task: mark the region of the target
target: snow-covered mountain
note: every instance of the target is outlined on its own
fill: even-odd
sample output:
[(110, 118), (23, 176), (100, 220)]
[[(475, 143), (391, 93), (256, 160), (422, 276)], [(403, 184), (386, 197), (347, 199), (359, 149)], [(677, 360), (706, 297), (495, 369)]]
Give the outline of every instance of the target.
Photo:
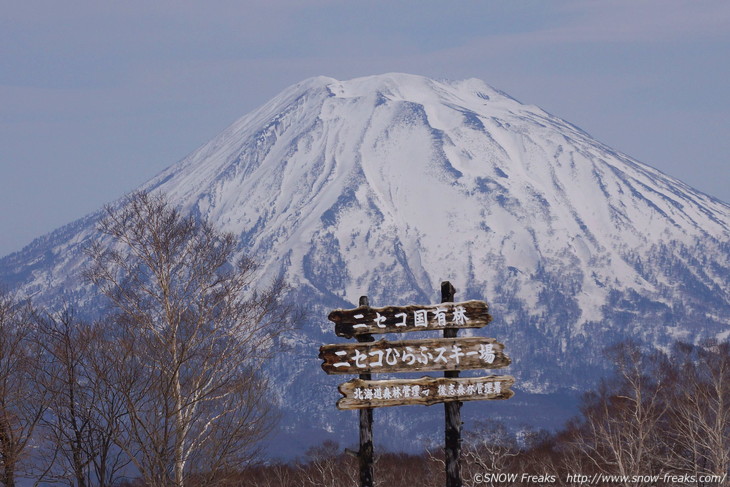
[[(146, 184), (144, 188), (163, 191), (184, 208), (242, 237), (242, 250), (257, 257), (267, 277), (284, 273), (295, 290), (292, 296), (309, 310), (311, 320), (291, 339), (293, 350), (272, 369), (291, 432), (300, 426), (329, 431), (352, 415), (334, 410), (337, 380), (324, 376), (316, 358), (318, 345), (339, 341), (326, 317), (329, 309), (354, 307), (359, 295), (368, 295), (372, 306), (438, 302), (439, 281), (448, 279), (457, 287), (457, 300), (484, 299), (490, 302), (494, 323), (478, 334), (498, 337), (514, 361), (510, 370), (524, 396), (587, 387), (603, 369), (602, 348), (621, 339), (633, 338), (664, 346), (677, 339), (730, 338), (730, 206), (607, 147), (578, 128), (534, 106), (525, 105), (475, 79), (448, 83), (400, 73), (341, 81), (320, 76), (294, 85)], [(83, 248), (93, 236), (96, 213), (61, 228), (0, 261), (0, 279), (51, 306), (66, 301), (94, 304), (93, 290), (78, 280), (84, 261)], [(476, 414), (492, 405), (473, 405)]]

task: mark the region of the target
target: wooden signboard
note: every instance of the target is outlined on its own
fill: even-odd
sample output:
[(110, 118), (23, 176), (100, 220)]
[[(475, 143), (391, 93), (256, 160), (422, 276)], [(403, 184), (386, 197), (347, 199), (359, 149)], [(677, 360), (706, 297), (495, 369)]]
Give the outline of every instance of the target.
[(485, 326), (492, 320), (488, 312), (488, 305), (483, 301), (472, 300), (463, 302), (453, 303), (449, 302), (436, 305), (428, 305), (392, 306), (377, 308), (363, 306), (348, 310), (337, 309), (328, 314), (328, 319), (335, 323), (335, 331), (338, 336), (349, 338), (360, 335), (442, 330), (446, 328), (480, 328)]
[(508, 366), (512, 361), (503, 353), (504, 346), (493, 338), (477, 337), (464, 338), (426, 339), (395, 341), (382, 340), (375, 342), (349, 343), (325, 345), (321, 347), (319, 357), (323, 360), (322, 369), (329, 374), (360, 374), (365, 372), (380, 373), (463, 370), (470, 369), (499, 368)]
[[(378, 308), (370, 307), (367, 296), (360, 297), (359, 307), (347, 310), (339, 309), (330, 312), (328, 319), (335, 323), (335, 331), (338, 336), (357, 339), (358, 343), (331, 344), (320, 347), (319, 358), (323, 360), (322, 369), (329, 374), (355, 374), (360, 377), (339, 385), (339, 391), (344, 397), (338, 400), (337, 407), (342, 410), (359, 409), (360, 447), (358, 452), (360, 487), (373, 487), (373, 463), (372, 418), (373, 408), (406, 405), (427, 405), (445, 403), (444, 455), (446, 487), (463, 487), (460, 466), (461, 446), (461, 403), (465, 401), (509, 399), (515, 393), (509, 389), (515, 382), (512, 376), (459, 377), (459, 371), (470, 369), (496, 369), (510, 365), (511, 359), (503, 353), (504, 345), (491, 338), (475, 337), (457, 338), (459, 328), (484, 328), (491, 320), (486, 302), (474, 300), (454, 303), (455, 289), (448, 280), (441, 284), (441, 303), (436, 305), (389, 306)], [(442, 331), (443, 338), (391, 341), (373, 341), (374, 334)], [(398, 373), (419, 371), (444, 371), (444, 377), (424, 377), (417, 379), (372, 380), (371, 373)]]
[(337, 407), (342, 410), (408, 405), (429, 405), (453, 401), (502, 400), (511, 398), (515, 393), (508, 388), (515, 383), (512, 376), (498, 376), (492, 375), (484, 377), (464, 378), (442, 378), (424, 377), (420, 379), (390, 380), (368, 380), (354, 379), (339, 385), (339, 392), (345, 396), (337, 402)]

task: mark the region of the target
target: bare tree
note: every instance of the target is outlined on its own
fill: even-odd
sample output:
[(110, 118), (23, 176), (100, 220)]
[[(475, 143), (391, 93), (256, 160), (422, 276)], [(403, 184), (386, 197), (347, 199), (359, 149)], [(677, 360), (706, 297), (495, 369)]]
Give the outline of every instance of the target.
[(53, 477), (68, 479), (71, 484), (80, 487), (86, 487), (88, 483), (86, 472), (89, 461), (86, 454), (86, 439), (90, 425), (90, 411), (93, 398), (83, 382), (86, 338), (76, 327), (70, 310), (64, 310), (56, 320), (53, 316), (38, 316), (37, 342), (48, 358), (48, 362), (38, 374), (39, 381), (46, 390), (52, 392), (52, 399), (43, 421), (51, 449), (52, 458), (54, 462)]
[(92, 485), (103, 487), (111, 485), (115, 482), (117, 473), (129, 462), (115, 445), (124, 411), (119, 397), (107, 388), (98, 373), (103, 360), (99, 353), (105, 349), (100, 346), (104, 339), (101, 328), (77, 319), (70, 307), (57, 314), (45, 314), (36, 318), (37, 345), (45, 352), (46, 362), (37, 376), (41, 386), (51, 393), (49, 408), (43, 419), (44, 429), (53, 466), (48, 478), (62, 480), (72, 486), (81, 487)]
[(116, 345), (117, 341), (112, 329), (104, 323), (95, 323), (92, 328), (90, 346), (88, 352), (88, 363), (87, 386), (94, 391), (93, 423), (88, 438), (88, 445), (91, 462), (91, 468), (98, 487), (109, 487), (118, 484), (119, 479), (125, 472), (127, 466), (131, 463), (131, 459), (120, 446), (123, 442), (123, 428), (128, 416), (125, 397), (116, 387), (110, 386), (108, 379), (115, 376), (113, 371), (118, 367)]
[(666, 374), (672, 377), (672, 387), (666, 392), (671, 405), (668, 412), (669, 424), (665, 438), (669, 453), (665, 463), (668, 468), (676, 472), (689, 474), (697, 478), (701, 476), (714, 475), (721, 477), (730, 470), (730, 343), (720, 343), (713, 341), (700, 346), (685, 344), (676, 344), (671, 365)]
[(42, 368), (42, 356), (31, 336), (33, 332), (32, 312), (29, 303), (18, 300), (10, 293), (0, 289), (0, 469), (0, 483), (6, 487), (14, 487), (17, 477), (23, 466), (23, 460), (29, 456), (35, 432), (46, 410), (50, 393), (38, 385), (37, 374)]
[(93, 264), (87, 276), (111, 302), (114, 309), (116, 367), (109, 371), (108, 383), (124, 397), (128, 414), (122, 445), (149, 485), (182, 487), (189, 476), (224, 471), (251, 459), (259, 442), (271, 429), (272, 422), (270, 402), (265, 399), (266, 387), (258, 372), (274, 349), (276, 335), (287, 329), (291, 313), (279, 301), (285, 286), (279, 279), (266, 287), (256, 286), (256, 265), (248, 258), (233, 259), (239, 248), (233, 235), (220, 232), (207, 223), (183, 215), (162, 196), (141, 192), (130, 195), (121, 208), (110, 208), (98, 227), (103, 236), (90, 251)]
[(330, 440), (325, 440), (321, 445), (309, 448), (306, 453), (307, 462), (299, 465), (300, 482), (298, 485), (310, 487), (337, 487), (345, 485), (357, 485), (357, 479), (356, 460), (349, 456), (339, 447), (338, 443)]
[(662, 443), (661, 439), (662, 423), (667, 406), (663, 398), (666, 385), (662, 378), (661, 369), (665, 367), (666, 357), (660, 352), (646, 353), (635, 343), (622, 343), (609, 351), (617, 370), (617, 377), (612, 381), (601, 384), (598, 391), (585, 396), (582, 411), (583, 421), (572, 428), (572, 435), (569, 440), (597, 471), (617, 475), (624, 479), (626, 485), (633, 484), (632, 478), (637, 478), (657, 472), (657, 466), (662, 455), (661, 449)]
[[(473, 478), (475, 473), (504, 473), (517, 471), (519, 469), (513, 469), (515, 459), (520, 453), (520, 446), (514, 433), (510, 431), (503, 422), (496, 420), (483, 420), (477, 422), (474, 428), (467, 432), (463, 448), (463, 456), (465, 460), (464, 478)], [(504, 485), (505, 481), (490, 480), (483, 485)]]

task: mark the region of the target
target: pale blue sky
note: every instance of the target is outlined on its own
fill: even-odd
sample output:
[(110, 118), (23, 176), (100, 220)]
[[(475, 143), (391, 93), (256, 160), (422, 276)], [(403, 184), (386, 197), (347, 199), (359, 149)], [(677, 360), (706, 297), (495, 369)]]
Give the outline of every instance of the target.
[(342, 79), (394, 71), (451, 79), (476, 77), (526, 103), (534, 104), (583, 128), (601, 141), (722, 200), (730, 202), (730, 3), (726, 0), (557, 0), (353, 1), (349, 0), (149, 1), (128, 0), (124, 2), (4, 0), (0, 12), (0, 256), (19, 249), (35, 238), (86, 214), (129, 191), (213, 137), (226, 126), (288, 86), (310, 76), (324, 75)]

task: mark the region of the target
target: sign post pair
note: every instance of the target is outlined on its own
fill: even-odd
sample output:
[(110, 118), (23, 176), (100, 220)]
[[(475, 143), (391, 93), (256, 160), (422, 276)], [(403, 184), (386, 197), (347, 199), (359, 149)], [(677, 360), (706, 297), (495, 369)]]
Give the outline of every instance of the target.
[[(359, 454), (361, 487), (371, 487), (373, 483), (372, 408), (392, 406), (445, 403), (445, 437), (446, 487), (460, 487), (461, 403), (465, 401), (509, 399), (514, 394), (509, 388), (515, 381), (509, 376), (459, 377), (459, 371), (471, 369), (494, 369), (509, 366), (510, 360), (503, 352), (504, 346), (493, 338), (479, 337), (457, 338), (459, 328), (484, 328), (491, 320), (487, 304), (482, 301), (454, 302), (454, 287), (446, 280), (442, 285), (442, 301), (439, 305), (370, 307), (367, 297), (360, 298), (360, 306), (356, 309), (331, 311), (328, 318), (335, 323), (336, 335), (347, 338), (356, 338), (359, 342), (325, 345), (320, 348), (323, 370), (329, 374), (359, 374), (358, 378), (341, 384), (338, 389), (343, 396), (337, 403), (338, 409), (360, 409), (360, 449)], [(374, 341), (372, 334), (416, 332), (443, 331), (443, 338), (388, 341), (384, 340)], [(443, 371), (444, 377), (425, 376), (418, 379), (372, 380), (372, 373), (422, 372)]]

